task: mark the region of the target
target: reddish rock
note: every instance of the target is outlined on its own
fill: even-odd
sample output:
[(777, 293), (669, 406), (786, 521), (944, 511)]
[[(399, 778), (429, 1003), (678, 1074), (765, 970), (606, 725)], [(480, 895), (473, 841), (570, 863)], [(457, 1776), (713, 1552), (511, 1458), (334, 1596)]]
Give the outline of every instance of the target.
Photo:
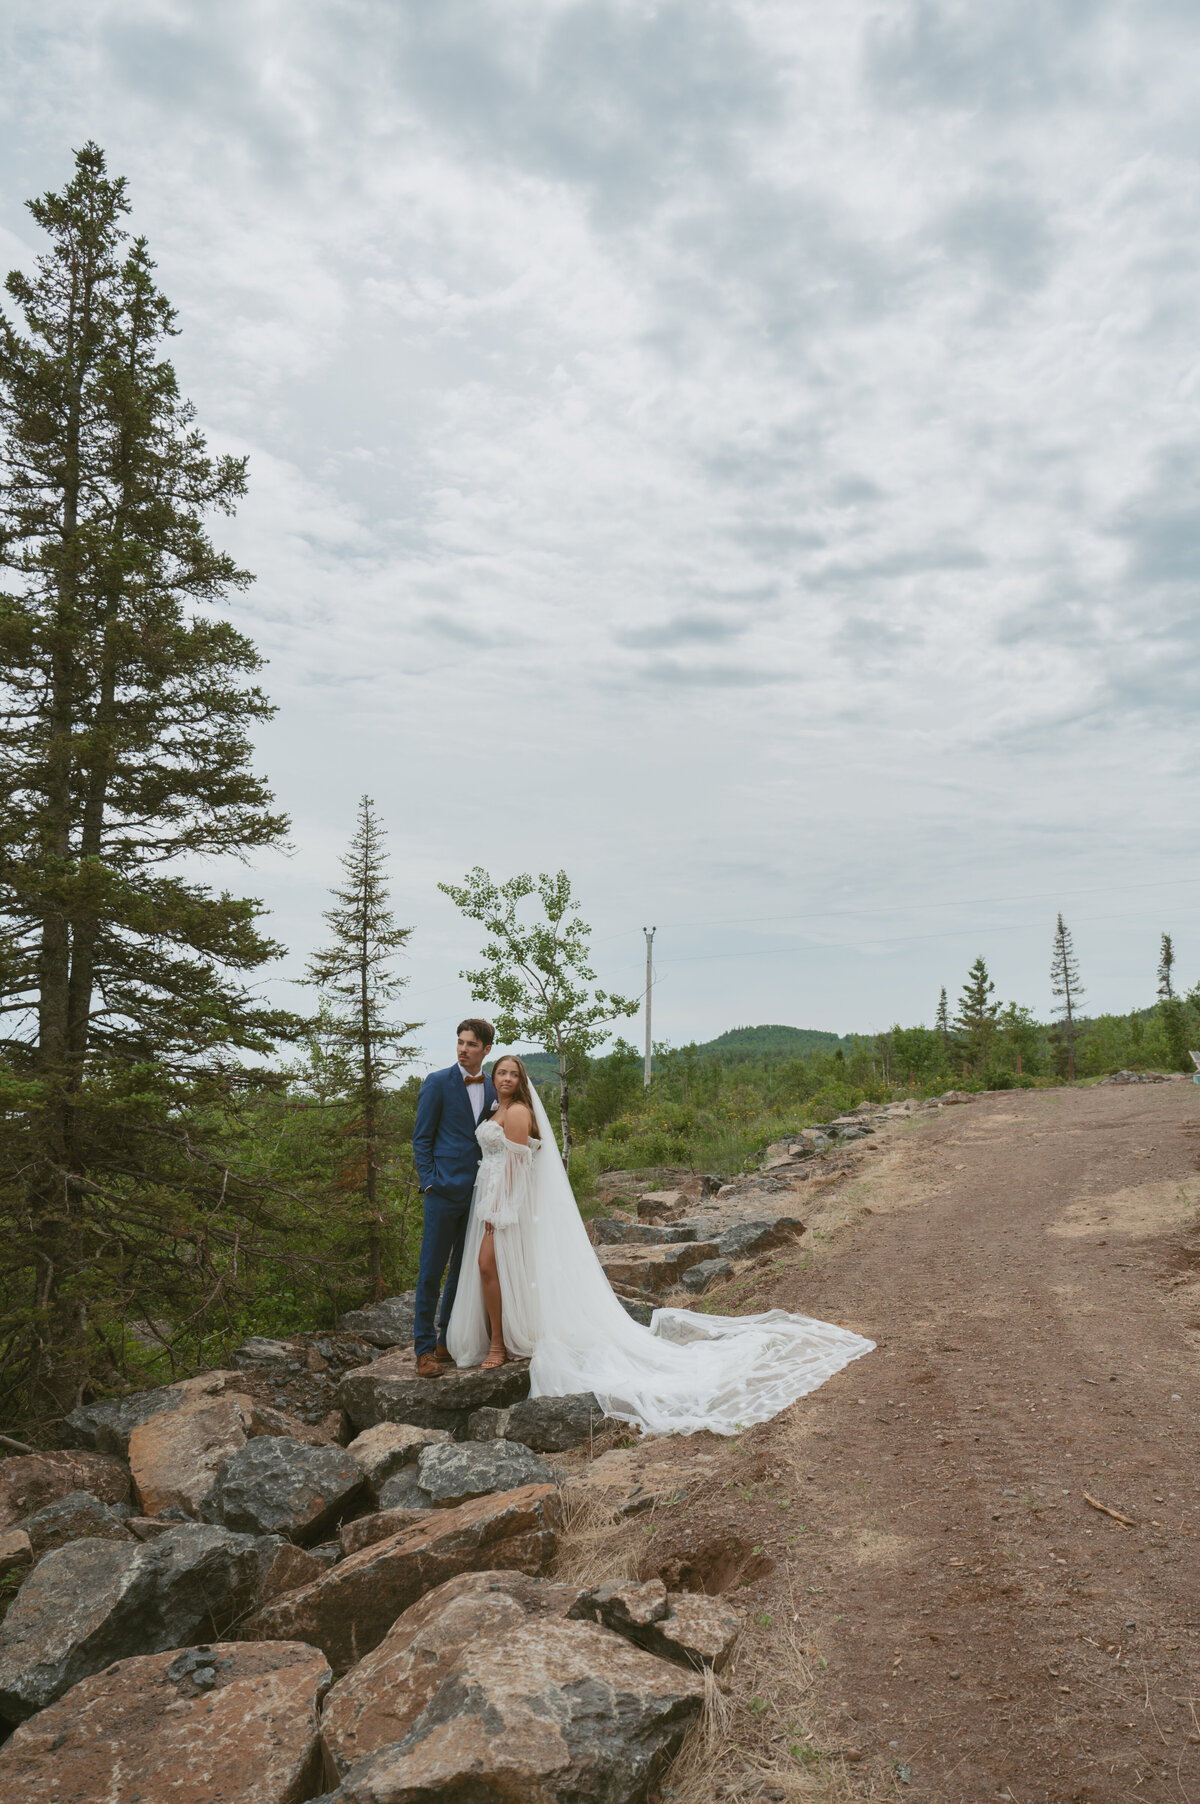
[(415, 1464), (425, 1446), (451, 1441), (451, 1436), (447, 1430), (421, 1427), (405, 1423), (381, 1422), (365, 1430), (349, 1443), (347, 1451), (359, 1463), (376, 1495), (389, 1477), (406, 1466)]
[(0, 1527), (11, 1526), (73, 1492), (86, 1491), (105, 1504), (130, 1502), (130, 1476), (123, 1462), (112, 1455), (92, 1452), (54, 1451), (0, 1458)]
[(286, 1592), (314, 1582), (328, 1569), (326, 1561), (280, 1537), (263, 1538), (268, 1547), (273, 1540), (276, 1544), (274, 1550), (263, 1558), (264, 1575), (256, 1602), (260, 1607)]
[(33, 1552), (29, 1535), (23, 1529), (15, 1528), (0, 1530), (0, 1575), (26, 1569), (33, 1563)]
[(76, 1685), (59, 1701), (22, 1726), (0, 1750), (0, 1796), (27, 1804), (210, 1804), (221, 1797), (235, 1804), (301, 1804), (320, 1789), (321, 1755), (314, 1715), (331, 1677), (324, 1659), (310, 1647), (273, 1641), (256, 1645), (225, 1643), (125, 1659)]
[(364, 1516), (342, 1526), (338, 1533), (338, 1540), (343, 1556), (347, 1556), (379, 1542), (393, 1537), (416, 1523), (428, 1521), (429, 1509), (400, 1508), (382, 1510), (370, 1515)]
[[(582, 1799), (604, 1800), (604, 1804), (641, 1804), (658, 1782), (703, 1703), (704, 1679), (645, 1652), (595, 1624), (547, 1617), (483, 1628), (464, 1644), (438, 1648), (435, 1622), (424, 1624), (433, 1673), (415, 1667), (408, 1685), (389, 1697), (381, 1686), (376, 1716), (364, 1691), (359, 1694), (360, 1727), (355, 1741), (330, 1735), (325, 1746), (333, 1764), (374, 1733), (390, 1736), (341, 1771), (339, 1798), (350, 1804), (454, 1804), (467, 1800), (520, 1800), (538, 1804), (578, 1804)], [(395, 1739), (387, 1713), (403, 1720), (401, 1736)]]
[(545, 1484), (476, 1499), (455, 1509), (434, 1512), (409, 1529), (346, 1558), (311, 1585), (290, 1592), (255, 1612), (243, 1628), (247, 1638), (301, 1640), (322, 1648), (337, 1674), (342, 1674), (377, 1647), (401, 1613), (432, 1588), (465, 1571), (512, 1570), (537, 1576), (545, 1571), (556, 1547), (562, 1509), (556, 1488)]
[(287, 1437), (311, 1446), (326, 1446), (340, 1443), (340, 1413), (313, 1426), (286, 1412), (253, 1401), (249, 1433), (253, 1437)]
[(684, 1274), (690, 1267), (717, 1257), (718, 1249), (716, 1242), (697, 1241), (689, 1243), (673, 1243), (648, 1246), (619, 1246), (598, 1248), (597, 1257), (610, 1283), (641, 1292), (658, 1295), (680, 1283)]
[(24, 1524), (36, 1558), (71, 1541), (87, 1538), (98, 1538), (127, 1541), (132, 1538), (124, 1523), (109, 1507), (88, 1492), (73, 1492), (26, 1519)]
[(721, 1670), (731, 1654), (741, 1628), (740, 1616), (723, 1598), (691, 1593), (668, 1593), (660, 1578), (641, 1584), (631, 1582), (601, 1585), (582, 1595), (574, 1614), (599, 1623), (658, 1656), (695, 1669)]
[(256, 1404), (247, 1394), (229, 1393), (219, 1396), (199, 1396), (172, 1410), (159, 1412), (134, 1429), (129, 1440), (130, 1467), (143, 1514), (154, 1517), (167, 1507), (178, 1507), (194, 1518), (213, 1487), (219, 1468), (228, 1457), (246, 1443), (251, 1432)]
[(218, 1395), (227, 1389), (240, 1390), (244, 1384), (243, 1374), (236, 1371), (220, 1370), (201, 1374), (173, 1385), (119, 1397), (104, 1398), (96, 1403), (80, 1406), (66, 1417), (60, 1429), (62, 1445), (125, 1456), (133, 1430), (155, 1414), (175, 1410), (201, 1397)]
[(530, 1619), (567, 1618), (583, 1595), (579, 1589), (511, 1572), (488, 1571), (463, 1574), (433, 1589), (403, 1613), (380, 1644), (334, 1686), (323, 1709), (321, 1723), (329, 1780), (339, 1777), (367, 1753), (401, 1739), (450, 1672), (462, 1649), (478, 1635), (502, 1637)]

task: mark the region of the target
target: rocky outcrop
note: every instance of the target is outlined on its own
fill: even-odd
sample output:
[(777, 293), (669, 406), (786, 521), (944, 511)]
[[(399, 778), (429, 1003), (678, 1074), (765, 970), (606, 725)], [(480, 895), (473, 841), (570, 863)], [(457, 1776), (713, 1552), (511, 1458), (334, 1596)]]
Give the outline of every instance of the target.
[(641, 1222), (660, 1223), (678, 1220), (689, 1207), (691, 1199), (683, 1189), (647, 1192), (639, 1198), (636, 1209)]
[(254, 1613), (242, 1630), (249, 1639), (303, 1640), (323, 1650), (337, 1674), (343, 1673), (379, 1644), (399, 1615), (430, 1589), (463, 1572), (496, 1569), (539, 1575), (546, 1570), (556, 1546), (562, 1506), (553, 1486), (534, 1486), (501, 1495), (484, 1497), (451, 1510), (433, 1511), (425, 1521), (343, 1560), (313, 1584), (287, 1594)]
[(693, 1241), (701, 1237), (701, 1231), (695, 1224), (683, 1222), (654, 1225), (642, 1222), (633, 1222), (623, 1217), (594, 1219), (589, 1225), (589, 1236), (596, 1246), (617, 1245), (647, 1245)]
[(418, 1461), (418, 1483), (436, 1508), (456, 1507), (474, 1498), (531, 1485), (547, 1485), (555, 1480), (550, 1467), (527, 1447), (515, 1441), (498, 1440), (484, 1443), (469, 1441), (424, 1449)]
[(319, 1789), (323, 1761), (315, 1714), (332, 1678), (324, 1658), (308, 1646), (275, 1642), (258, 1645), (219, 1643), (124, 1659), (75, 1685), (61, 1700), (18, 1729), (0, 1752), (0, 1796), (25, 1804), (67, 1804), (68, 1800), (153, 1804), (210, 1804), (221, 1798), (243, 1804), (300, 1804)]
[(33, 1552), (29, 1534), (22, 1528), (0, 1529), (0, 1576), (23, 1572), (33, 1563)]
[(343, 1332), (353, 1334), (374, 1345), (385, 1348), (409, 1345), (413, 1340), (413, 1327), (415, 1292), (410, 1290), (400, 1296), (383, 1299), (379, 1303), (348, 1312), (339, 1318), (337, 1326)]
[(253, 1428), (254, 1400), (244, 1394), (233, 1392), (223, 1395), (197, 1397), (170, 1411), (158, 1412), (133, 1429), (129, 1441), (130, 1468), (143, 1515), (156, 1516), (169, 1507), (195, 1518), (215, 1483), (218, 1470), (229, 1457), (245, 1444)]
[(91, 1493), (77, 1490), (27, 1518), (23, 1526), (28, 1534), (35, 1559), (73, 1540), (96, 1538), (128, 1542), (134, 1539), (121, 1517)]
[(684, 1288), (694, 1295), (703, 1294), (713, 1283), (732, 1276), (734, 1269), (732, 1262), (727, 1258), (720, 1257), (703, 1261), (693, 1266), (683, 1274), (682, 1283)]
[(313, 1582), (327, 1570), (331, 1562), (309, 1550), (298, 1546), (280, 1536), (263, 1537), (259, 1543), (260, 1578), (257, 1589), (257, 1605), (262, 1606), (288, 1591)]
[(748, 1258), (792, 1243), (806, 1232), (806, 1224), (798, 1219), (789, 1217), (735, 1223), (717, 1236), (717, 1244), (721, 1256), (727, 1259)]
[(606, 1425), (606, 1418), (593, 1392), (529, 1398), (505, 1410), (485, 1409), (474, 1412), (467, 1421), (467, 1439), (476, 1441), (514, 1440), (537, 1452), (562, 1452), (585, 1443)]
[(680, 1283), (685, 1271), (702, 1261), (718, 1257), (718, 1246), (712, 1241), (656, 1245), (651, 1247), (616, 1247), (599, 1249), (597, 1257), (611, 1285), (648, 1296), (660, 1295)]
[(354, 1519), (339, 1530), (338, 1543), (343, 1557), (384, 1540), (390, 1539), (415, 1524), (421, 1522), (430, 1514), (432, 1506), (425, 1494), (421, 1493), (425, 1503), (420, 1507), (405, 1507), (387, 1508)]
[(347, 1372), (339, 1387), (339, 1399), (357, 1432), (386, 1421), (446, 1430), (457, 1437), (465, 1436), (467, 1420), (474, 1411), (484, 1407), (507, 1407), (528, 1395), (529, 1381), (528, 1362), (514, 1360), (497, 1369), (452, 1369), (437, 1379), (417, 1378), (412, 1353), (390, 1353), (369, 1365)]
[(406, 1466), (391, 1475), (380, 1488), (378, 1499), (380, 1510), (387, 1512), (402, 1510), (408, 1512), (425, 1512), (433, 1507), (428, 1493), (421, 1488), (417, 1466)]
[(105, 1453), (55, 1451), (0, 1458), (0, 1528), (14, 1525), (73, 1492), (86, 1491), (106, 1504), (127, 1503), (130, 1499), (130, 1476), (122, 1461)]
[(127, 1457), (130, 1437), (134, 1430), (155, 1415), (176, 1410), (201, 1397), (219, 1395), (228, 1387), (236, 1389), (240, 1380), (238, 1372), (215, 1371), (172, 1385), (138, 1393), (122, 1398), (110, 1398), (76, 1408), (63, 1421), (59, 1437), (65, 1447), (84, 1449)]
[(356, 1460), (340, 1447), (307, 1445), (289, 1437), (260, 1437), (244, 1444), (224, 1460), (200, 1509), (204, 1519), (241, 1532), (258, 1535), (277, 1534), (300, 1544), (319, 1543), (367, 1498), (366, 1478)]
[(660, 1657), (697, 1670), (707, 1667), (718, 1672), (727, 1663), (740, 1631), (740, 1617), (723, 1598), (691, 1593), (668, 1593), (661, 1579), (655, 1579), (642, 1584), (632, 1582), (604, 1585), (582, 1594), (573, 1613), (600, 1623)]
[(25, 1581), (0, 1630), (0, 1719), (17, 1723), (51, 1703), (80, 1680), (125, 1656), (181, 1647), (207, 1633), (219, 1632), (253, 1604), (260, 1578), (259, 1546), (254, 1539), (211, 1526), (188, 1522), (144, 1544), (91, 1539), (72, 1542), (44, 1556)]
[(375, 1496), (390, 1477), (407, 1466), (414, 1465), (421, 1451), (427, 1446), (448, 1442), (452, 1438), (446, 1430), (423, 1428), (408, 1424), (382, 1422), (364, 1431), (351, 1441), (346, 1450), (359, 1464)]
[[(343, 1786), (334, 1796), (348, 1804), (396, 1804), (490, 1798), (535, 1799), (541, 1804), (575, 1804), (584, 1799), (603, 1799), (606, 1804), (638, 1804), (657, 1783), (703, 1703), (703, 1680), (656, 1658), (592, 1623), (547, 1616), (479, 1626), (467, 1636), (467, 1623), (459, 1621), (442, 1641), (437, 1617), (427, 1618), (418, 1634), (433, 1644), (400, 1708), (399, 1736), (367, 1748), (373, 1732), (394, 1735), (394, 1727), (373, 1716), (364, 1690), (355, 1740), (333, 1733), (334, 1693), (330, 1694), (327, 1746), (336, 1769), (353, 1748), (360, 1757), (339, 1769)], [(377, 1695), (387, 1696), (386, 1678)], [(391, 1691), (392, 1711), (400, 1699)]]

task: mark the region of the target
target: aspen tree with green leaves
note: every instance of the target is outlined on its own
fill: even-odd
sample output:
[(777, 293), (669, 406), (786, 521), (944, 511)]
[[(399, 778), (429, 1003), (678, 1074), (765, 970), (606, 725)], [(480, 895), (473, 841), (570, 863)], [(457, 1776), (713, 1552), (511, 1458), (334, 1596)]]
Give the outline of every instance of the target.
[[(480, 867), (475, 867), (460, 885), (437, 885), (466, 916), (485, 927), (482, 967), (461, 973), (475, 998), (490, 1005), (500, 1045), (533, 1040), (556, 1058), (558, 1066), (560, 1128), (563, 1160), (568, 1167), (571, 1153), (570, 1080), (592, 1051), (605, 1041), (610, 1024), (638, 1013), (642, 998), (623, 998), (595, 986), (595, 973), (589, 962), (590, 928), (578, 918), (578, 906), (565, 871), (533, 877), (524, 873), (498, 884)], [(522, 918), (521, 905), (536, 893), (543, 917), (531, 922)]]

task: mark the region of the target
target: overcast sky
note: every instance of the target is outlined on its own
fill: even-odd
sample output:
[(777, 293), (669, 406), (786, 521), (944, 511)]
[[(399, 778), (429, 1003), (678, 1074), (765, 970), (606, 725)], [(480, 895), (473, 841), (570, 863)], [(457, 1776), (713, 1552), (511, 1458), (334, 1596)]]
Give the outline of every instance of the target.
[(27, 266), (40, 246), (21, 200), (69, 178), (72, 148), (93, 136), (123, 174), (182, 325), (174, 360), (214, 447), (250, 454), (250, 498), (218, 535), (258, 576), (236, 614), (264, 651), (277, 714), (259, 756), (293, 822), (293, 856), (267, 856), (239, 881), (269, 901), (294, 974), (321, 936), (320, 910), (365, 790), (390, 828), (396, 908), (414, 932), (407, 1004), (435, 1063), (448, 1056), (476, 938), (435, 886), (468, 870), (567, 869), (594, 929), (597, 970), (615, 989), (640, 989), (644, 925), (657, 924), (656, 1034), (677, 1044), (754, 1021), (859, 1031), (925, 1019), (982, 951), (1003, 995), (1045, 1011), (1055, 909), (1072, 926), (1091, 1007), (1123, 1010), (1152, 1000), (1159, 932), (1173, 930), (1186, 982), (1200, 978), (1200, 859), (1195, 840), (1200, 436), (1200, 69), (1195, 8), (1184, 0), (867, 0), (176, 0), (8, 0), (0, 15), (0, 259)]

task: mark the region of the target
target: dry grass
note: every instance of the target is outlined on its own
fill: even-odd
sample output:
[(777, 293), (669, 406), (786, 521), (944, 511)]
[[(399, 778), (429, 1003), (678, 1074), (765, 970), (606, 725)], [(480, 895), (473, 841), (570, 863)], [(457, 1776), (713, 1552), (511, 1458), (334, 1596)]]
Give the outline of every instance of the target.
[[(664, 1804), (747, 1804), (773, 1798), (787, 1804), (832, 1804), (881, 1797), (870, 1778), (856, 1771), (835, 1737), (819, 1735), (809, 1703), (816, 1653), (804, 1633), (795, 1598), (786, 1621), (762, 1612), (746, 1625), (728, 1665), (718, 1677), (705, 1673), (705, 1702), (660, 1790)], [(646, 1556), (645, 1517), (619, 1518), (613, 1498), (568, 1487), (563, 1493), (564, 1523), (551, 1577), (560, 1582), (587, 1586), (638, 1579)]]

